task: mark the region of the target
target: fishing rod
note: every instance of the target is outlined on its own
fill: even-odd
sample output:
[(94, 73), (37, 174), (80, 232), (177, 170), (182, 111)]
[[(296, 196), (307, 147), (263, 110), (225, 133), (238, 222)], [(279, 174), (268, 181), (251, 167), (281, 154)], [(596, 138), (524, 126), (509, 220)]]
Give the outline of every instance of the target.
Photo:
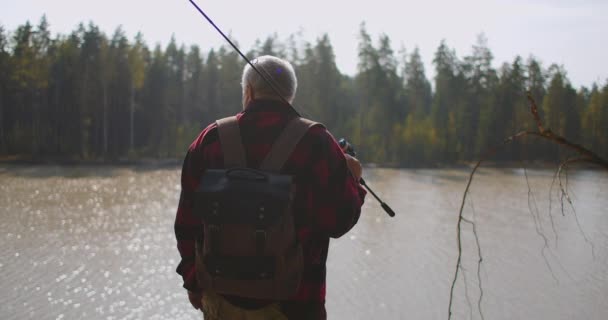
[[(381, 206), (384, 210), (390, 217), (394, 217), (395, 213), (390, 206), (381, 200), (375, 193), (367, 184), (363, 178), (360, 178), (360, 184), (364, 186), (375, 198), (379, 203), (380, 201)], [(341, 138), (338, 142), (341, 148), (348, 154), (354, 157), (356, 157), (356, 152), (352, 146), (346, 139), (342, 138)]]
[[(300, 115), (292, 104), (286, 99), (283, 96), (272, 80), (266, 77), (238, 48), (197, 4), (194, 0), (188, 0), (197, 10), (221, 35), (232, 47), (248, 64), (255, 72), (261, 76), (263, 80), (267, 82), (278, 97), (285, 103), (299, 116)], [(374, 193), (372, 189), (367, 184), (362, 177), (359, 182), (374, 196), (376, 200), (380, 202), (381, 206), (389, 216), (394, 217), (395, 215), (394, 211)], [(346, 152), (354, 157), (356, 154), (353, 147), (344, 139), (340, 139), (340, 145), (343, 149), (346, 145)]]
[[(257, 73), (269, 84), (276, 95), (285, 103), (289, 105), (298, 116), (301, 116), (297, 111), (293, 105), (286, 99), (283, 96), (279, 90), (272, 81), (259, 71), (254, 65), (238, 48), (222, 31), (212, 20), (197, 4), (194, 0), (188, 0), (206, 20), (210, 23), (233, 48), (248, 64), (253, 70)], [(266, 70), (263, 71), (266, 72)]]

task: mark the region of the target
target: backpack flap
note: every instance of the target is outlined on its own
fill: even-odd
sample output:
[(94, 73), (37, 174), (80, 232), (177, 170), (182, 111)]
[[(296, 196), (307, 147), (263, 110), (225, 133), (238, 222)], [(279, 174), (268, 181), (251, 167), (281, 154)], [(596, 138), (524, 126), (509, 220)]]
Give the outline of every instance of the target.
[(218, 169), (211, 169), (206, 171), (195, 193), (193, 206), (195, 215), (201, 218), (208, 224), (220, 225), (229, 224), (250, 224), (265, 227), (276, 222), (288, 209), (293, 196), (294, 186), (291, 176), (276, 174), (248, 168), (234, 168), (226, 170)]

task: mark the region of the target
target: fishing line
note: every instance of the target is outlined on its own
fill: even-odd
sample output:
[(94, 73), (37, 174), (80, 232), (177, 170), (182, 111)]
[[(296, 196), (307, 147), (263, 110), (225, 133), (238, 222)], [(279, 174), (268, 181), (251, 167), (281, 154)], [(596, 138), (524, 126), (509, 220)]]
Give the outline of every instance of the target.
[[(255, 66), (239, 49), (221, 30), (213, 21), (197, 4), (194, 0), (188, 0), (208, 22), (213, 26), (232, 47), (248, 64), (255, 72), (261, 76), (263, 80), (267, 82), (276, 95), (294, 111), (297, 115), (301, 117), (300, 113), (296, 110), (294, 106), (282, 95), (278, 87), (274, 84), (272, 80), (272, 76), (262, 66), (262, 70), (270, 77), (268, 78), (259, 70)], [(384, 210), (389, 216), (394, 217), (395, 214), (393, 210), (375, 194), (363, 179), (360, 179), (360, 183), (380, 202), (381, 206)], [(257, 63), (257, 59), (253, 61)]]
[[(194, 0), (188, 0), (208, 22), (213, 26), (232, 47), (248, 64), (254, 70), (269, 84), (271, 88), (275, 93), (284, 103), (288, 104), (291, 108), (297, 115), (301, 117), (300, 113), (296, 110), (294, 106), (283, 96), (277, 86), (263, 74), (255, 66), (239, 49), (222, 31), (213, 21), (197, 4)], [(262, 71), (268, 73), (265, 69)]]

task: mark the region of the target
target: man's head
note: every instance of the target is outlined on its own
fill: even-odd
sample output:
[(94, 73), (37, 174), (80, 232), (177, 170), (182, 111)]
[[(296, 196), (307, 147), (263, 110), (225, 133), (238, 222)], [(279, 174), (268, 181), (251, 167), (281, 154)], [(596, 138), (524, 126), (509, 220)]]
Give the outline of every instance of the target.
[[(290, 63), (282, 59), (272, 56), (265, 55), (253, 60), (252, 63), (258, 71), (262, 73), (266, 79), (270, 80), (274, 86), (287, 101), (291, 103), (294, 99), (297, 87), (297, 80), (294, 69)], [(262, 98), (266, 99), (281, 100), (270, 84), (265, 81), (248, 63), (244, 69), (242, 78), (243, 100), (244, 107), (254, 99), (258, 99)]]

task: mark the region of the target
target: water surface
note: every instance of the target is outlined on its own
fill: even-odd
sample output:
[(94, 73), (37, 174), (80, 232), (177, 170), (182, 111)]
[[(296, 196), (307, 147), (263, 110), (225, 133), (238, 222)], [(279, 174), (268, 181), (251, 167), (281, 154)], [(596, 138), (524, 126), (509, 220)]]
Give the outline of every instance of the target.
[[(27, 167), (2, 165), (0, 169), (0, 319), (201, 319), (201, 315), (190, 307), (175, 268), (179, 260), (173, 233), (173, 221), (179, 193), (179, 169), (145, 169), (114, 167)], [(557, 182), (551, 188), (554, 172), (550, 170), (484, 169), (476, 177), (465, 210), (465, 217), (475, 222), (483, 257), (480, 273), (483, 291), (481, 310), (486, 319), (608, 319), (608, 175), (597, 171), (569, 172), (567, 183), (574, 212), (565, 198), (563, 210)], [(328, 266), (327, 306), (330, 319), (446, 319), (449, 293), (457, 256), (456, 229), (458, 210), (469, 172), (465, 170), (419, 170), (367, 169), (364, 174), (369, 184), (398, 214), (390, 219), (369, 194), (359, 224), (344, 237), (332, 241)], [(454, 319), (480, 319), (476, 242), (470, 225), (463, 224), (463, 276), (457, 281), (454, 308)]]

